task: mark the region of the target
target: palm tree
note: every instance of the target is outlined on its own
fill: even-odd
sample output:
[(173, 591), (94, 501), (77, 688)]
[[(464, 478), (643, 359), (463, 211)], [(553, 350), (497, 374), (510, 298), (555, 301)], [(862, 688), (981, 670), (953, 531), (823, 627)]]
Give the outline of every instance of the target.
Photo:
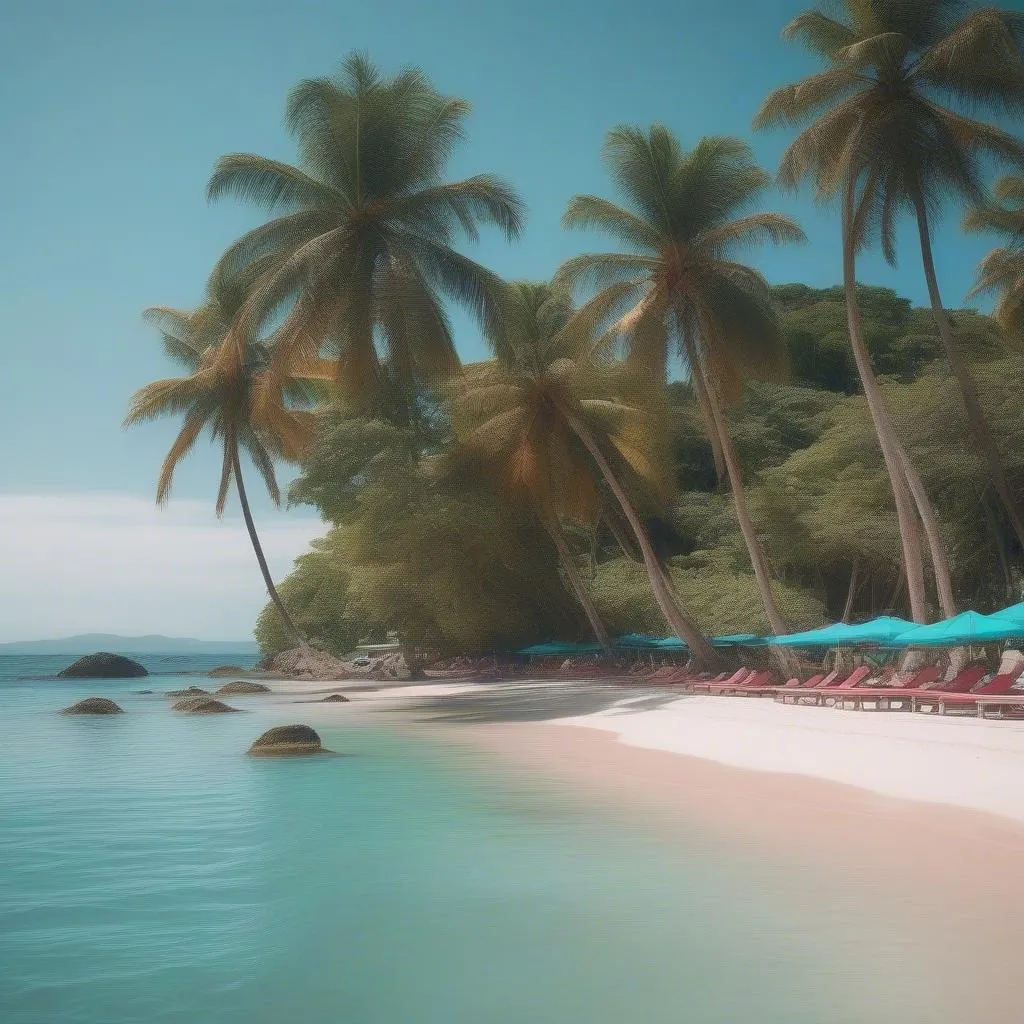
[(1024, 23), (1020, 16), (994, 10), (977, 11), (957, 22), (961, 0), (905, 0), (880, 3), (839, 0), (839, 18), (811, 9), (787, 25), (783, 37), (799, 40), (828, 63), (827, 70), (773, 92), (755, 119), (755, 127), (804, 122), (817, 116), (786, 151), (779, 174), (784, 184), (794, 187), (806, 176), (813, 176), (820, 197), (842, 196), (844, 265), (851, 343), (893, 487), (913, 615), (921, 622), (925, 614), (924, 580), (912, 500), (925, 526), (944, 612), (955, 611), (946, 560), (933, 510), (917, 472), (899, 443), (873, 374), (856, 306), (855, 254), (873, 229), (879, 231), (885, 257), (895, 260), (894, 222), (902, 210), (913, 210), (918, 226), (924, 267), (937, 328), (963, 396), (973, 436), (1010, 516), (1017, 516), (996, 448), (940, 298), (931, 253), (929, 216), (947, 194), (974, 196), (980, 188), (979, 161), (986, 158), (1024, 160), (1024, 149), (1004, 131), (951, 110), (947, 103), (981, 102), (1013, 106), (1024, 104), (1024, 72), (1017, 42)]
[[(243, 479), (240, 451), (246, 451), (261, 476), (274, 503), (280, 505), (280, 492), (274, 467), (274, 458), (297, 462), (307, 450), (313, 434), (313, 413), (291, 405), (309, 395), (302, 381), (296, 378), (284, 382), (283, 391), (278, 375), (270, 374), (271, 348), (267, 342), (249, 343), (240, 370), (226, 375), (217, 359), (230, 327), (232, 315), (241, 296), (214, 292), (195, 312), (166, 307), (151, 307), (143, 315), (160, 330), (166, 353), (189, 373), (185, 376), (158, 380), (139, 389), (132, 397), (125, 426), (170, 415), (182, 416), (184, 424), (163, 461), (157, 485), (157, 504), (168, 501), (175, 470), (207, 427), (222, 448), (222, 468), (216, 502), (217, 517), (223, 514), (230, 485), (234, 481), (249, 536), (270, 597), (289, 633), (300, 646), (308, 646), (277, 593), (254, 523)], [(334, 372), (323, 362), (307, 366), (303, 372), (311, 380), (321, 380)]]
[(438, 94), (419, 71), (409, 69), (387, 81), (362, 54), (346, 59), (337, 78), (303, 81), (290, 92), (286, 122), (299, 147), (298, 167), (249, 153), (221, 157), (208, 184), (211, 200), (231, 193), (278, 214), (231, 245), (213, 273), (229, 279), (257, 260), (262, 267), (233, 327), (224, 358), (240, 366), (245, 346), (269, 319), (281, 317), (271, 370), (283, 376), (292, 360), (317, 354), (327, 338), (340, 347), (339, 371), (349, 400), (391, 389), (408, 411), (422, 382), (450, 375), (459, 365), (442, 299), (451, 299), (469, 308), (485, 325), (492, 324), (498, 277), (451, 247), (458, 232), (474, 241), (480, 223), (496, 224), (510, 240), (520, 233), (523, 206), (509, 187), (486, 173), (451, 183), (443, 180), (446, 161), (462, 134), (468, 103)]
[(747, 144), (729, 137), (706, 137), (687, 153), (667, 129), (657, 124), (647, 131), (622, 125), (607, 135), (605, 158), (618, 191), (628, 200), (625, 207), (588, 194), (573, 198), (563, 219), (565, 227), (603, 230), (630, 250), (613, 254), (587, 254), (568, 261), (558, 274), (571, 285), (584, 279), (619, 291), (619, 301), (632, 307), (617, 327), (630, 346), (630, 358), (664, 378), (671, 348), (675, 348), (686, 364), (720, 477), (728, 476), (736, 512), (770, 627), (777, 635), (787, 631), (772, 591), (769, 568), (749, 512), (739, 460), (725, 417), (727, 403), (738, 400), (746, 376), (773, 377), (786, 372), (787, 351), (779, 319), (762, 275), (735, 259), (737, 251), (763, 241), (778, 243), (804, 240), (803, 231), (789, 218), (777, 213), (746, 213), (768, 185), (771, 178), (757, 166)]
[(1007, 336), (1019, 343), (1024, 336), (1024, 176), (1008, 175), (996, 183), (994, 191), (997, 202), (985, 202), (968, 211), (964, 219), (964, 228), (969, 231), (997, 233), (1005, 237), (1007, 244), (993, 250), (984, 258), (979, 267), (977, 284), (971, 294), (995, 293), (999, 298), (994, 312), (997, 321)]
[(549, 340), (567, 323), (573, 312), (569, 294), (544, 283), (517, 282), (508, 285), (503, 318), (503, 338), (496, 360), (472, 365), (450, 381), (449, 393), (454, 428), (462, 448), (484, 464), (501, 482), (506, 491), (529, 502), (553, 542), (566, 577), (603, 650), (611, 652), (611, 639), (581, 576), (561, 522), (561, 516), (592, 523), (601, 508), (591, 458), (565, 422), (545, 405), (543, 389), (516, 390), (517, 418), (507, 431), (480, 431), (482, 425), (493, 418), (493, 405), (480, 409), (480, 389), (505, 383), (512, 389), (523, 374), (542, 372)]
[[(467, 444), (505, 466), (506, 479), (532, 495), (549, 527), (559, 512), (581, 515), (598, 507), (595, 478), (602, 480), (614, 497), (639, 547), (655, 598), (668, 624), (689, 647), (694, 665), (713, 665), (719, 660), (716, 653), (678, 603), (623, 479), (624, 472), (656, 488), (664, 461), (651, 457), (659, 425), (648, 380), (638, 382), (644, 388), (644, 408), (639, 407), (636, 377), (623, 366), (594, 356), (596, 327), (608, 316), (610, 302), (603, 296), (572, 313), (569, 297), (546, 285), (513, 286), (508, 319), (491, 339), (496, 359), (468, 366), (454, 387), (453, 417)], [(591, 459), (591, 466), (582, 465), (580, 448)]]

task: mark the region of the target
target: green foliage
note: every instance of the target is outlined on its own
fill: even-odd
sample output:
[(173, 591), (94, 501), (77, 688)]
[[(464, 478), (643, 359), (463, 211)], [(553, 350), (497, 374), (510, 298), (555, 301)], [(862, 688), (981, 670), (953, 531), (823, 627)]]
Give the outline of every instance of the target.
[[(349, 565), (337, 530), (331, 530), (325, 537), (313, 541), (311, 550), (297, 559), (293, 572), (277, 586), (282, 599), (303, 636), (312, 643), (340, 654), (351, 651), (360, 640), (374, 633), (374, 624), (364, 617), (359, 617), (351, 605), (348, 595)], [(292, 647), (295, 643), (273, 603), (268, 603), (259, 617), (254, 631), (255, 637), (265, 655)]]

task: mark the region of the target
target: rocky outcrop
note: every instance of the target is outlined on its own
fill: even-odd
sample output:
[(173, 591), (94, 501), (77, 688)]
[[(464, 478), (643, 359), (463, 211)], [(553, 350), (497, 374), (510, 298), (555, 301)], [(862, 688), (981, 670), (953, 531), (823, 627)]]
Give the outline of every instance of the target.
[(165, 694), (170, 697), (207, 696), (212, 696), (211, 692), (194, 685), (184, 689), (168, 691)]
[(191, 714), (218, 714), (236, 712), (240, 710), (229, 706), (211, 696), (193, 696), (181, 699), (171, 706), (173, 711)]
[(314, 754), (327, 753), (323, 747), (319, 735), (310, 726), (301, 724), (274, 727), (262, 734), (250, 747), (248, 753), (253, 756), (301, 756)]
[(373, 665), (367, 676), (370, 679), (380, 681), (388, 680), (399, 681), (407, 681), (413, 678), (413, 674), (407, 666), (404, 656), (400, 653), (387, 655), (377, 660)]
[(235, 676), (241, 675), (245, 674), (248, 670), (239, 666), (232, 666), (219, 666), (209, 671), (208, 675), (213, 678)]
[(337, 693), (335, 693), (321, 698), (319, 702), (350, 702), (350, 699), (344, 695)]
[(361, 669), (334, 656), (327, 652), (311, 648), (293, 648), (270, 656), (257, 664), (257, 671), (280, 678), (315, 681), (331, 681), (351, 679), (367, 675), (367, 668)]
[(67, 708), (63, 709), (62, 713), (72, 715), (106, 715), (123, 713), (123, 709), (113, 701), (102, 697), (91, 697), (82, 700)]
[(217, 694), (225, 695), (236, 694), (258, 694), (271, 692), (270, 687), (260, 683), (249, 681), (238, 680), (223, 685), (216, 690)]
[(80, 658), (58, 674), (58, 678), (96, 678), (107, 679), (144, 677), (150, 675), (145, 667), (133, 660), (123, 656), (106, 652), (100, 652)]

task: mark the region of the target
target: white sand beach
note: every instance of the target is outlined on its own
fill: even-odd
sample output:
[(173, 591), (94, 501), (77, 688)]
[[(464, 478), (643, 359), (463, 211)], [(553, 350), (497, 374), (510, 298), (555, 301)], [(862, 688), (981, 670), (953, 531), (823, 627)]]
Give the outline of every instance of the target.
[[(478, 683), (457, 682), (414, 685), (375, 684), (380, 688), (364, 692), (351, 691), (351, 698), (365, 709), (403, 708), (441, 722), (544, 722), (562, 727), (605, 731), (626, 746), (666, 752), (747, 770), (801, 776), (857, 787), (885, 797), (946, 805), (993, 814), (1024, 824), (1024, 722), (892, 712), (860, 712), (779, 704), (769, 699), (687, 696), (666, 687), (561, 681)], [(345, 706), (307, 704), (319, 714), (344, 713)], [(327, 691), (329, 684), (288, 683), (289, 689)]]
[[(756, 698), (692, 697), (667, 688), (579, 680), (405, 684), (272, 682), (275, 693), (259, 703), (318, 728), (369, 715), (405, 728), (434, 730), (449, 743), (465, 744), (533, 775), (642, 815), (656, 827), (694, 829), (733, 848), (756, 852), (817, 889), (824, 885), (838, 909), (852, 902), (870, 907), (877, 920), (911, 936), (908, 957), (927, 964), (952, 1018), (987, 1024), (1016, 1024), (1020, 1019), (1017, 978), (1024, 899), (1024, 722), (784, 706)], [(348, 704), (304, 703), (332, 692), (348, 693)]]

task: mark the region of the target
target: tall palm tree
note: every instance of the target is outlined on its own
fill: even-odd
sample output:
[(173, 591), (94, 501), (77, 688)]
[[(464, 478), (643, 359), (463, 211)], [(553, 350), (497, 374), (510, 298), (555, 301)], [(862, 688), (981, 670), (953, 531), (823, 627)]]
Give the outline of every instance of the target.
[(997, 233), (1005, 238), (1007, 244), (993, 249), (979, 265), (977, 284), (971, 295), (995, 293), (998, 297), (994, 316), (1007, 336), (1019, 344), (1024, 337), (1024, 176), (1008, 175), (997, 182), (994, 188), (996, 202), (985, 202), (968, 211), (964, 219), (964, 228), (969, 231)]
[(254, 154), (230, 154), (219, 160), (207, 188), (211, 200), (230, 194), (256, 203), (276, 215), (237, 241), (225, 253), (213, 274), (229, 279), (256, 260), (263, 265), (234, 324), (224, 359), (241, 366), (245, 346), (269, 320), (282, 317), (270, 369), (283, 376), (291, 360), (317, 354), (328, 337), (340, 348), (339, 370), (349, 400), (391, 389), (408, 410), (420, 383), (450, 374), (459, 365), (442, 299), (449, 298), (469, 308), (486, 325), (492, 322), (499, 281), (494, 274), (452, 248), (458, 233), (474, 241), (480, 223), (496, 224), (510, 240), (520, 233), (523, 205), (507, 185), (487, 173), (448, 183), (443, 176), (448, 156), (462, 137), (468, 103), (438, 94), (418, 70), (406, 70), (388, 80), (364, 56), (356, 53), (345, 61), (337, 78), (303, 81), (292, 90), (287, 105), (287, 126), (299, 145), (298, 167)]
[(769, 99), (759, 117), (770, 121), (780, 110), (785, 118), (804, 117), (831, 101), (834, 111), (847, 110), (830, 128), (833, 146), (848, 144), (856, 132), (858, 159), (864, 178), (860, 217), (863, 230), (872, 222), (878, 228), (887, 261), (895, 263), (895, 221), (902, 212), (910, 212), (916, 220), (923, 265), (933, 317), (966, 410), (969, 430), (1015, 532), (1024, 545), (1024, 520), (1007, 480), (997, 445), (941, 297), (932, 251), (931, 226), (945, 199), (951, 196), (977, 205), (983, 198), (983, 161), (988, 158), (1024, 165), (1024, 146), (1004, 131), (951, 109), (982, 103), (994, 109), (1024, 109), (1024, 68), (1020, 47), (1024, 15), (985, 8), (962, 17), (963, 0), (906, 0), (868, 5), (848, 0), (843, 21), (831, 19), (815, 10), (800, 16), (786, 30), (787, 36), (799, 38), (828, 62), (829, 70), (797, 86), (795, 94), (782, 89)]
[(972, 432), (1005, 503), (1013, 505), (998, 456), (940, 299), (931, 254), (929, 215), (947, 193), (970, 195), (978, 186), (978, 160), (985, 157), (1019, 160), (1024, 151), (1006, 132), (953, 111), (947, 104), (979, 101), (1015, 106), (1024, 101), (1024, 81), (1017, 42), (1021, 17), (994, 10), (977, 11), (958, 22), (961, 0), (839, 0), (837, 18), (815, 9), (800, 15), (784, 29), (784, 38), (799, 40), (828, 63), (826, 70), (771, 94), (755, 119), (755, 128), (814, 120), (786, 151), (779, 174), (784, 184), (794, 187), (807, 175), (814, 178), (820, 197), (842, 196), (844, 265), (851, 343), (893, 487), (914, 619), (925, 617), (925, 592), (914, 505), (924, 521), (944, 612), (955, 611), (946, 560), (933, 511), (918, 474), (900, 444), (874, 378), (856, 306), (855, 255), (873, 229), (880, 231), (884, 255), (895, 259), (893, 223), (901, 210), (912, 209), (917, 219), (923, 259), (936, 324), (968, 409)]
[(749, 512), (739, 459), (725, 419), (726, 405), (739, 399), (745, 377), (771, 378), (786, 372), (787, 352), (780, 321), (762, 275), (735, 259), (738, 251), (764, 241), (779, 243), (804, 240), (803, 231), (789, 218), (777, 213), (747, 212), (769, 184), (770, 177), (756, 165), (749, 147), (738, 139), (708, 136), (687, 153), (667, 129), (657, 124), (647, 131), (623, 125), (608, 134), (604, 151), (614, 184), (627, 201), (625, 207), (588, 194), (573, 198), (563, 219), (565, 227), (603, 230), (630, 250), (612, 254), (587, 254), (568, 261), (558, 273), (569, 283), (587, 280), (621, 290), (619, 301), (632, 308), (618, 324), (630, 347), (630, 358), (664, 377), (671, 348), (675, 348), (687, 366), (720, 476), (728, 476), (739, 525), (748, 551), (770, 628), (778, 635), (787, 629), (774, 599), (769, 568)]
[[(275, 505), (281, 502), (273, 459), (299, 461), (312, 439), (314, 417), (310, 411), (292, 407), (292, 402), (308, 397), (304, 383), (295, 377), (284, 382), (269, 372), (272, 351), (267, 341), (248, 344), (243, 365), (235, 372), (225, 374), (218, 360), (237, 302), (225, 301), (225, 294), (213, 294), (194, 312), (161, 306), (147, 309), (144, 316), (159, 329), (166, 353), (187, 371), (186, 376), (157, 380), (139, 389), (132, 397), (124, 425), (128, 426), (165, 416), (182, 416), (183, 424), (162, 464), (156, 494), (158, 505), (168, 500), (176, 468), (207, 427), (222, 448), (222, 467), (216, 502), (217, 517), (223, 514), (230, 485), (234, 481), (249, 537), (269, 595), (289, 633), (301, 647), (307, 644), (285, 607), (274, 584), (253, 519), (243, 478), (240, 454), (244, 449), (260, 474)], [(303, 369), (310, 380), (321, 380), (334, 372), (319, 362)]]
[[(613, 495), (638, 545), (656, 601), (671, 629), (688, 645), (694, 665), (713, 665), (719, 660), (715, 651), (681, 607), (664, 572), (624, 480), (624, 473), (655, 487), (664, 461), (651, 457), (659, 426), (649, 382), (643, 380), (644, 408), (639, 407), (636, 378), (621, 365), (595, 356), (595, 332), (612, 305), (603, 295), (572, 313), (569, 298), (548, 286), (522, 285), (513, 288), (508, 320), (491, 339), (496, 358), (466, 367), (454, 390), (454, 420), (467, 443), (505, 465), (507, 480), (532, 494), (549, 525), (559, 512), (583, 514), (599, 506), (594, 484), (599, 477)], [(580, 463), (581, 450), (589, 456), (590, 466)]]
[(562, 524), (562, 516), (584, 522), (593, 522), (601, 507), (591, 458), (563, 419), (545, 406), (543, 390), (526, 388), (518, 393), (518, 417), (506, 432), (480, 431), (481, 424), (492, 418), (493, 406), (482, 410), (478, 401), (482, 385), (507, 383), (512, 389), (521, 375), (543, 371), (546, 343), (567, 323), (573, 311), (569, 294), (544, 283), (518, 282), (508, 284), (504, 305), (502, 342), (495, 361), (474, 364), (452, 380), (448, 389), (454, 429), (462, 447), (498, 477), (506, 491), (529, 502), (553, 543), (570, 586), (604, 651), (611, 652), (611, 639), (579, 571)]

